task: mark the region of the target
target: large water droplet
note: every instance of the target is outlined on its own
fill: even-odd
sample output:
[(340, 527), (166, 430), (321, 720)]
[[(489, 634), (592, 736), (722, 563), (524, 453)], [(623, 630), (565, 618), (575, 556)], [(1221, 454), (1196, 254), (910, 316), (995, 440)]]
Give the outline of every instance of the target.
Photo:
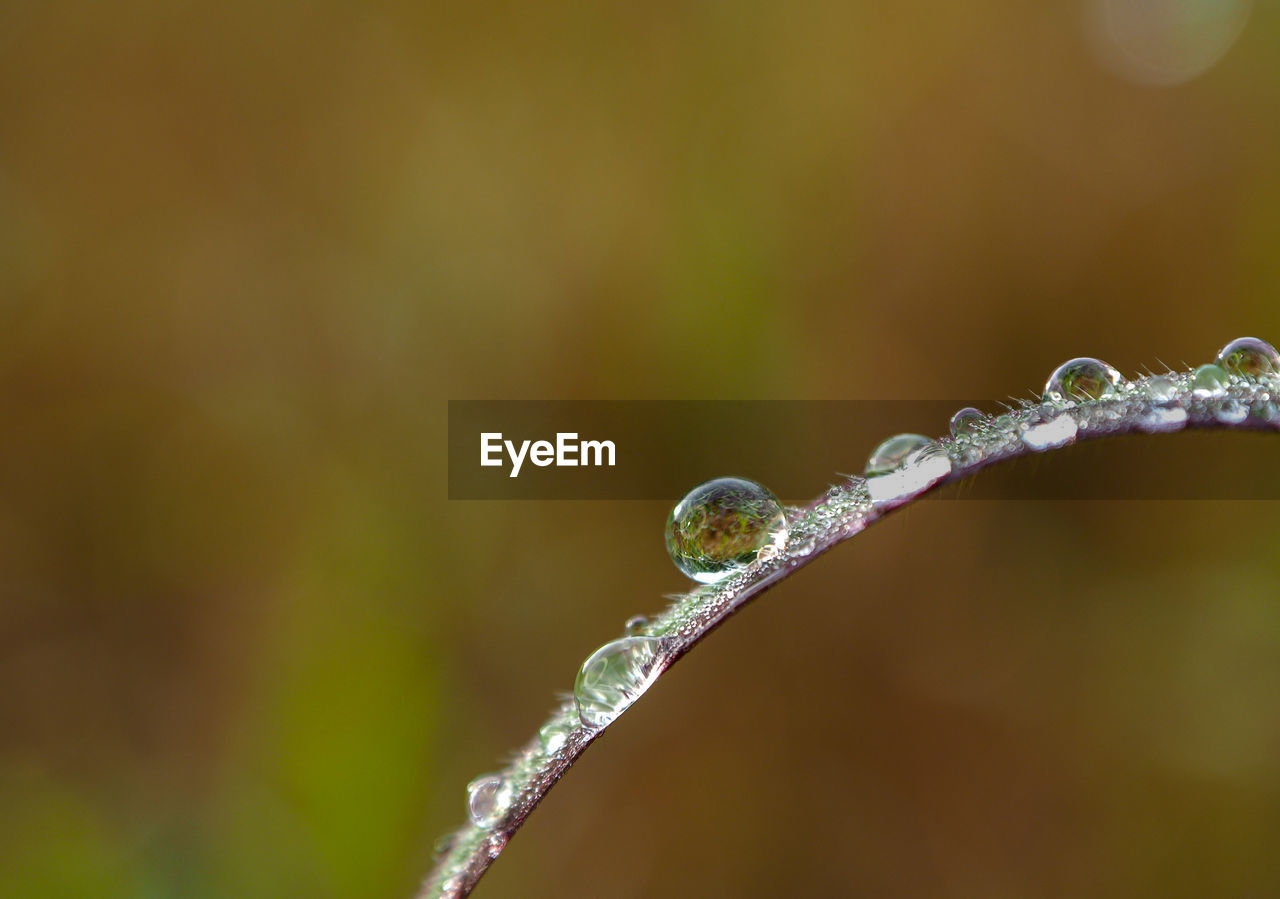
[(1064, 363), (1053, 372), (1046, 383), (1042, 398), (1043, 402), (1059, 408), (1071, 406), (1079, 402), (1117, 395), (1122, 381), (1120, 373), (1110, 365), (1098, 359), (1087, 357), (1080, 357)]
[(1242, 337), (1231, 341), (1220, 350), (1215, 361), (1217, 365), (1229, 373), (1245, 377), (1256, 378), (1261, 376), (1280, 372), (1280, 356), (1275, 347), (1265, 341), (1251, 337)]
[(489, 774), (478, 777), (467, 785), (468, 799), (468, 816), (472, 823), (481, 827), (490, 827), (497, 823), (505, 813), (512, 799), (512, 790), (506, 778), (500, 774)]
[(867, 477), (887, 474), (901, 468), (912, 455), (928, 447), (937, 445), (932, 439), (918, 434), (905, 433), (890, 437), (877, 446), (869, 456), (865, 471)]
[(1230, 377), (1225, 370), (1216, 364), (1207, 364), (1199, 367), (1194, 372), (1191, 383), (1193, 393), (1201, 397), (1222, 395), (1230, 384)]
[(688, 493), (673, 509), (667, 523), (666, 540), (669, 553), (678, 568), (689, 577), (704, 583), (713, 583), (750, 564), (765, 546), (782, 546), (786, 541), (787, 527), (783, 506), (770, 491), (758, 483), (741, 478), (725, 477), (705, 482)]
[(583, 664), (576, 679), (574, 693), (580, 718), (584, 726), (595, 729), (605, 727), (630, 706), (652, 683), (659, 673), (658, 654), (662, 641), (656, 637), (634, 636), (614, 640), (595, 651)]
[(950, 432), (953, 438), (970, 437), (979, 432), (987, 422), (987, 416), (979, 410), (973, 407), (964, 407), (955, 413), (950, 420)]

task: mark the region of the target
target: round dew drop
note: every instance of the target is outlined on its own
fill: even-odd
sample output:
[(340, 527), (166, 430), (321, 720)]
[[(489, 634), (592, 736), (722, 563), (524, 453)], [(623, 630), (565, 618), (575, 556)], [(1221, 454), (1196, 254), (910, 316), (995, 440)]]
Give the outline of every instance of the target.
[(950, 432), (953, 438), (958, 438), (972, 436), (980, 431), (986, 422), (986, 416), (979, 410), (973, 407), (964, 407), (955, 413), (950, 420)]
[(512, 799), (512, 790), (505, 777), (499, 774), (487, 774), (477, 778), (468, 784), (468, 816), (473, 824), (483, 827), (490, 827), (497, 823), (505, 813)]
[(1269, 374), (1280, 373), (1280, 356), (1275, 347), (1265, 341), (1251, 337), (1241, 337), (1230, 342), (1219, 351), (1215, 361), (1217, 365), (1229, 373), (1244, 377), (1254, 378)]
[(1072, 406), (1081, 401), (1094, 400), (1119, 395), (1122, 379), (1118, 370), (1098, 359), (1087, 357), (1080, 357), (1064, 363), (1053, 372), (1046, 383), (1042, 398), (1043, 402), (1059, 408)]
[(1223, 395), (1230, 383), (1230, 378), (1225, 369), (1215, 364), (1207, 364), (1199, 367), (1194, 372), (1191, 384), (1194, 393), (1199, 397)]
[(787, 525), (782, 505), (769, 490), (756, 482), (740, 478), (726, 477), (708, 481), (691, 490), (673, 509), (667, 522), (666, 539), (668, 551), (675, 565), (687, 576), (702, 583), (713, 583), (752, 563), (766, 546), (783, 546), (787, 535)]
[(624, 634), (628, 636), (640, 636), (647, 635), (649, 631), (651, 623), (647, 617), (643, 615), (636, 615), (628, 619), (624, 624)]
[(586, 728), (596, 729), (605, 727), (626, 710), (652, 683), (660, 672), (657, 662), (662, 641), (656, 637), (636, 636), (622, 638), (606, 644), (597, 650), (583, 663), (575, 682), (574, 695), (581, 721)]

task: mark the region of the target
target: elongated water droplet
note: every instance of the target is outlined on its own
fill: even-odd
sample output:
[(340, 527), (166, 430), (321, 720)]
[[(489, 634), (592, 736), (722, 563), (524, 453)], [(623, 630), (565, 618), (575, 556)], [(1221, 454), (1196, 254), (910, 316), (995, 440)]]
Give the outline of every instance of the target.
[(553, 720), (543, 725), (539, 731), (539, 738), (543, 751), (549, 755), (555, 753), (564, 746), (573, 730), (572, 726), (559, 720)]
[(477, 826), (490, 827), (497, 823), (505, 813), (512, 799), (512, 790), (505, 777), (500, 774), (489, 774), (478, 777), (467, 785), (468, 799), (468, 818)]
[(1037, 451), (1063, 446), (1075, 440), (1078, 432), (1078, 424), (1070, 414), (1062, 414), (1051, 420), (1030, 426), (1022, 433), (1021, 440), (1030, 448)]
[(636, 615), (628, 619), (624, 624), (624, 634), (628, 636), (635, 636), (646, 635), (650, 627), (650, 621), (645, 615)]
[(1221, 395), (1225, 392), (1230, 382), (1229, 374), (1222, 368), (1215, 364), (1207, 364), (1199, 367), (1195, 370), (1191, 384), (1194, 393), (1201, 397)]
[(964, 407), (955, 413), (950, 420), (950, 433), (954, 438), (969, 437), (979, 432), (987, 422), (987, 416), (979, 410), (973, 407)]
[(1140, 427), (1145, 431), (1155, 433), (1176, 431), (1184, 427), (1188, 419), (1188, 414), (1186, 410), (1180, 407), (1162, 407), (1153, 409), (1140, 420)]
[(1164, 405), (1174, 400), (1177, 395), (1177, 386), (1170, 378), (1163, 376), (1154, 376), (1147, 379), (1143, 386), (1143, 391), (1150, 401), (1157, 405)]
[(771, 545), (780, 547), (786, 543), (787, 525), (783, 506), (769, 490), (756, 482), (726, 476), (703, 483), (688, 493), (673, 509), (667, 523), (666, 538), (668, 551), (676, 566), (687, 576), (704, 583), (713, 583), (753, 562), (764, 547)]
[(1229, 373), (1244, 377), (1255, 378), (1269, 374), (1280, 373), (1280, 353), (1268, 342), (1252, 337), (1242, 337), (1231, 341), (1220, 350), (1216, 358), (1216, 364)]
[(877, 446), (870, 455), (864, 472), (868, 478), (889, 473), (901, 468), (909, 457), (921, 450), (936, 444), (932, 439), (918, 434), (903, 433), (890, 437)]
[(1053, 372), (1046, 383), (1043, 394), (1043, 402), (1059, 408), (1072, 406), (1081, 401), (1092, 400), (1118, 395), (1122, 379), (1120, 373), (1110, 365), (1098, 359), (1087, 357), (1078, 357), (1062, 364)]
[(595, 651), (583, 664), (576, 679), (574, 693), (579, 715), (584, 726), (594, 729), (605, 727), (630, 706), (652, 683), (659, 673), (658, 654), (662, 641), (656, 637), (635, 636), (614, 640)]
[(873, 451), (867, 465), (867, 489), (872, 503), (881, 506), (895, 504), (919, 493), (946, 477), (951, 471), (951, 460), (938, 443), (921, 435), (901, 434), (887, 439)]

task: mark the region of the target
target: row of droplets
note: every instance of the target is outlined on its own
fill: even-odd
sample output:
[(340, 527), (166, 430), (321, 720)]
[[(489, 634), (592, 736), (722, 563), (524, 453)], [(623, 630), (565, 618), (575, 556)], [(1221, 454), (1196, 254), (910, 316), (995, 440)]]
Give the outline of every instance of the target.
[[(766, 487), (745, 478), (721, 477), (695, 487), (675, 505), (666, 523), (666, 548), (678, 569), (696, 582), (713, 584), (760, 561), (778, 556), (787, 545), (789, 526), (784, 507)], [(612, 722), (646, 691), (661, 672), (665, 640), (642, 615), (627, 621), (624, 636), (599, 647), (580, 667), (573, 690), (578, 722), (558, 714), (538, 732), (541, 751), (549, 756), (561, 750), (576, 730), (597, 731)], [(1041, 395), (1040, 423), (1026, 428), (1020, 438), (1035, 450), (1058, 446), (1075, 439), (1076, 419), (1060, 413), (1087, 402), (1119, 399), (1134, 388), (1114, 367), (1096, 358), (1080, 357), (1061, 364), (1050, 376)], [(917, 434), (897, 434), (880, 443), (870, 454), (864, 471), (869, 499), (874, 504), (890, 504), (917, 493), (951, 473), (951, 459), (939, 441)], [(1269, 342), (1246, 336), (1232, 341), (1221, 349), (1214, 362), (1195, 368), (1186, 384), (1197, 398), (1223, 397), (1233, 383), (1280, 377), (1280, 354)], [(509, 777), (496, 773), (481, 776), (468, 785), (468, 817), (477, 826), (492, 827), (502, 820), (515, 794)], [(1013, 427), (1012, 415), (991, 416), (971, 406), (957, 411), (950, 421), (951, 442), (960, 447)], [(1142, 396), (1153, 406), (1154, 426), (1178, 413), (1185, 422), (1185, 410), (1162, 411), (1179, 396), (1179, 384), (1169, 376), (1146, 377), (1141, 386)]]

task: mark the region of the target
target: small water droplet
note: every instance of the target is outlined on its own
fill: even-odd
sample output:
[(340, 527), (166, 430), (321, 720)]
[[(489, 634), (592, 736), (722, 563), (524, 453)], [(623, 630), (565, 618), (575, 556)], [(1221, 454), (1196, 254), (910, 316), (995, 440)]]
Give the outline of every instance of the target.
[(1022, 435), (1021, 440), (1031, 449), (1041, 451), (1066, 445), (1075, 440), (1078, 432), (1078, 423), (1068, 414), (1062, 414), (1052, 420), (1029, 427)]
[(864, 472), (868, 478), (889, 473), (901, 468), (909, 457), (927, 447), (937, 445), (930, 438), (917, 434), (904, 433), (890, 437), (877, 446), (870, 455)]
[(576, 679), (574, 693), (579, 715), (584, 726), (595, 729), (605, 727), (630, 706), (655, 680), (660, 670), (657, 664), (661, 640), (653, 637), (637, 636), (614, 640), (595, 651), (583, 664)]
[(1228, 424), (1237, 424), (1244, 421), (1248, 415), (1248, 409), (1236, 399), (1230, 397), (1221, 401), (1214, 410), (1214, 414), (1218, 421)]
[(666, 538), (668, 551), (675, 564), (684, 574), (702, 583), (713, 583), (750, 564), (764, 547), (772, 544), (781, 547), (786, 541), (787, 525), (784, 508), (769, 490), (756, 482), (740, 478), (726, 477), (705, 482), (692, 490), (674, 507), (668, 520)]
[(505, 813), (512, 799), (512, 790), (505, 777), (497, 773), (479, 776), (467, 785), (468, 799), (468, 816), (472, 823), (481, 827), (490, 827), (497, 823)]
[(1220, 350), (1216, 358), (1216, 364), (1229, 373), (1244, 377), (1255, 378), (1265, 375), (1280, 373), (1280, 353), (1268, 342), (1252, 337), (1242, 337), (1231, 341)]
[(1116, 369), (1101, 360), (1088, 357), (1079, 357), (1063, 363), (1050, 375), (1043, 392), (1043, 402), (1059, 408), (1072, 406), (1081, 401), (1094, 400), (1119, 394), (1122, 377)]
[(1230, 382), (1229, 374), (1222, 368), (1215, 364), (1206, 364), (1198, 367), (1194, 372), (1191, 383), (1194, 394), (1201, 397), (1221, 395), (1225, 392)]
[(443, 857), (452, 848), (456, 834), (450, 833), (437, 838), (433, 846), (433, 854), (436, 859)]
[(980, 432), (987, 423), (987, 416), (979, 410), (973, 407), (965, 407), (955, 412), (950, 421), (950, 433), (954, 438), (971, 437)]
[(760, 549), (755, 560), (758, 565), (772, 561), (780, 556), (782, 551), (781, 547), (776, 543), (769, 543)]
[(624, 634), (628, 636), (634, 636), (647, 635), (650, 627), (650, 621), (645, 615), (635, 615), (628, 619), (624, 625)]
[(539, 739), (544, 753), (551, 755), (561, 749), (567, 741), (569, 736), (573, 731), (573, 727), (567, 723), (557, 719), (550, 721), (542, 726), (539, 731)]
[(1157, 405), (1163, 405), (1173, 401), (1177, 395), (1177, 386), (1170, 378), (1163, 376), (1154, 376), (1147, 379), (1143, 386), (1144, 393), (1151, 402)]
[(1251, 411), (1251, 415), (1260, 420), (1268, 422), (1276, 420), (1280, 415), (1280, 409), (1274, 401), (1264, 400), (1252, 406)]

